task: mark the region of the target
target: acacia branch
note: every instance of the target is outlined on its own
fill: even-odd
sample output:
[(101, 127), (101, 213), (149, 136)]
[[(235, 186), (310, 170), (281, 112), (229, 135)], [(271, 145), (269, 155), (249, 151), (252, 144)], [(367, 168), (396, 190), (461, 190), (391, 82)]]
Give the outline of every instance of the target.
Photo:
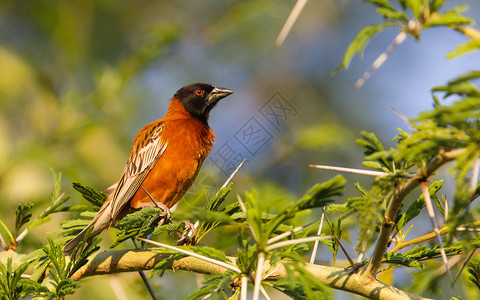
[[(430, 232), (421, 236), (410, 240), (397, 243), (389, 252), (393, 253), (407, 247), (419, 244), (419, 243), (433, 239), (435, 236), (435, 232)], [(448, 227), (444, 226), (442, 226), (439, 230), (440, 234), (444, 235), (444, 234), (448, 233)]]
[[(323, 283), (333, 288), (364, 296), (373, 299), (428, 299), (416, 295), (410, 294), (393, 286), (388, 285), (378, 281), (372, 277), (361, 274), (352, 274), (347, 270), (340, 268), (311, 264), (305, 264), (305, 269)], [(142, 270), (150, 270), (159, 262), (171, 257), (172, 253), (158, 253), (151, 251), (153, 249), (137, 249), (133, 250), (112, 250), (99, 253), (92, 257), (89, 262), (77, 271), (72, 277), (73, 280), (79, 280), (86, 277), (98, 275), (103, 275), (124, 272), (130, 272)], [(201, 260), (193, 257), (185, 257), (180, 259), (172, 261), (166, 268), (176, 270), (184, 270), (197, 273), (206, 274), (225, 273), (227, 269)], [(264, 280), (271, 281), (275, 281), (287, 277), (285, 265), (281, 262), (274, 266), (270, 265), (269, 261), (266, 261), (263, 268), (264, 272), (270, 275)], [(231, 262), (236, 260), (232, 257)]]
[[(406, 241), (398, 242), (393, 248), (388, 251), (393, 253), (410, 246), (416, 245), (434, 238), (435, 236), (435, 232), (429, 232), (419, 237), (411, 239)], [(475, 222), (465, 225), (461, 225), (457, 227), (457, 230), (462, 227), (468, 228), (471, 227), (475, 228), (479, 226), (480, 226), (480, 221), (475, 221)], [(449, 232), (449, 228), (445, 225), (440, 228), (439, 229), (440, 234), (443, 235), (448, 233)]]
[(438, 169), (446, 163), (453, 160), (465, 152), (465, 149), (459, 149), (446, 152), (440, 152), (428, 165), (425, 169), (421, 170), (418, 176), (410, 179), (395, 189), (392, 197), (388, 204), (379, 234), (371, 259), (362, 273), (375, 278), (376, 273), (380, 266), (381, 262), (390, 242), (390, 235), (394, 225), (393, 221), (395, 218), (405, 197), (409, 194), (425, 180), (430, 176)]

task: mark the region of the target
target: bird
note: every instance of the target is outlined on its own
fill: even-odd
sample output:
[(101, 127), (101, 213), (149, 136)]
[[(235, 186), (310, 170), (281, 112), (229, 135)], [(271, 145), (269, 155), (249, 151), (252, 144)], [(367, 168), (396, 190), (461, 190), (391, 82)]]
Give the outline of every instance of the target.
[(92, 221), (76, 236), (67, 243), (63, 249), (64, 255), (69, 256), (83, 239), (89, 228), (94, 227), (86, 241), (88, 244), (93, 238), (125, 216), (144, 207), (159, 204), (163, 208), (170, 208), (180, 200), (193, 183), (205, 159), (213, 147), (215, 135), (208, 123), (210, 112), (220, 100), (230, 95), (234, 92), (228, 89), (215, 87), (207, 83), (193, 83), (180, 88), (173, 96), (164, 117), (145, 126), (135, 136), (127, 162), (118, 183), (112, 186), (110, 194)]

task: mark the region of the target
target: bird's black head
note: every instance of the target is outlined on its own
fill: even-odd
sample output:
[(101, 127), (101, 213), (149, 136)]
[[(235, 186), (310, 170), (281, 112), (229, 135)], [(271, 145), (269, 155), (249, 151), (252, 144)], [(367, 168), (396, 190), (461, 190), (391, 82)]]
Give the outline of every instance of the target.
[(175, 93), (174, 98), (179, 99), (187, 111), (193, 116), (205, 123), (208, 121), (209, 114), (211, 110), (218, 102), (220, 100), (233, 93), (233, 91), (226, 89), (213, 87), (212, 85), (205, 83), (193, 83), (182, 88)]

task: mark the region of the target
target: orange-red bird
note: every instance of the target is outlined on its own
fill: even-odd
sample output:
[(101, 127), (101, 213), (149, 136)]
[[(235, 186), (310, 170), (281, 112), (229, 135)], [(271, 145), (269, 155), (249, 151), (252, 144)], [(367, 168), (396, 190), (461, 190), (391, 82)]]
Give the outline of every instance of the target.
[(63, 251), (64, 255), (70, 255), (75, 247), (82, 241), (87, 230), (93, 226), (88, 241), (126, 215), (142, 207), (154, 205), (145, 190), (158, 202), (169, 208), (173, 206), (185, 193), (189, 189), (198, 173), (203, 162), (212, 148), (215, 136), (208, 124), (209, 112), (220, 100), (234, 92), (232, 90), (217, 88), (205, 83), (195, 83), (186, 86), (177, 91), (171, 100), (165, 117), (147, 125), (140, 130), (134, 139), (130, 155), (122, 175), (114, 191), (108, 198), (90, 224), (64, 246)]

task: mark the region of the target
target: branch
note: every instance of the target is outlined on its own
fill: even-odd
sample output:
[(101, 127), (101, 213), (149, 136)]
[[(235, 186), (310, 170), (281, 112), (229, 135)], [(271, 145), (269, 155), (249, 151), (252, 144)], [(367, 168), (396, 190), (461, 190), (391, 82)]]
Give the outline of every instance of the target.
[[(426, 234), (416, 238), (406, 241), (398, 243), (390, 250), (387, 252), (391, 252), (393, 253), (410, 246), (412, 246), (434, 238), (435, 236), (435, 232), (430, 232)], [(440, 234), (443, 235), (447, 233), (448, 233), (448, 227), (444, 226), (442, 226), (439, 230)]]
[[(410, 246), (412, 246), (434, 238), (435, 236), (435, 232), (430, 232), (428, 233), (423, 235), (419, 237), (406, 241), (398, 242), (393, 248), (388, 251), (393, 253)], [(462, 227), (471, 228), (475, 228), (480, 226), (480, 221), (475, 221), (475, 222), (465, 225), (461, 225), (457, 227), (457, 230)], [(449, 228), (445, 225), (440, 228), (439, 229), (440, 234), (443, 235), (448, 233), (449, 232)]]
[[(320, 281), (335, 289), (341, 290), (360, 295), (373, 299), (428, 299), (422, 297), (410, 294), (393, 286), (382, 283), (371, 277), (360, 274), (351, 274), (345, 269), (312, 264), (305, 264), (304, 268), (308, 271)], [(151, 270), (157, 263), (170, 257), (170, 253), (156, 253), (151, 251), (151, 249), (137, 249), (133, 250), (112, 250), (99, 253), (92, 257), (89, 262), (77, 271), (72, 277), (73, 280), (79, 280), (86, 277), (98, 275), (103, 275), (124, 272), (130, 272), (142, 270)], [(224, 273), (227, 269), (192, 257), (185, 257), (172, 262), (167, 268), (174, 270), (184, 270), (197, 273), (204, 274)], [(281, 262), (274, 266), (270, 265), (269, 261), (266, 261), (263, 268), (264, 272), (270, 275), (264, 280), (275, 281), (287, 277), (287, 273), (285, 267)], [(236, 258), (231, 258), (232, 263)]]
[(470, 26), (464, 25), (455, 25), (450, 27), (454, 28), (453, 29), (471, 38), (472, 39), (480, 39), (480, 31)]
[(429, 164), (424, 170), (420, 170), (420, 173), (415, 177), (410, 179), (395, 189), (392, 198), (388, 204), (377, 241), (371, 259), (362, 273), (366, 274), (374, 278), (380, 265), (383, 257), (388, 247), (390, 240), (390, 235), (393, 228), (395, 218), (405, 197), (423, 181), (431, 175), (444, 164), (453, 160), (465, 152), (465, 149), (459, 149), (446, 152), (440, 152)]

